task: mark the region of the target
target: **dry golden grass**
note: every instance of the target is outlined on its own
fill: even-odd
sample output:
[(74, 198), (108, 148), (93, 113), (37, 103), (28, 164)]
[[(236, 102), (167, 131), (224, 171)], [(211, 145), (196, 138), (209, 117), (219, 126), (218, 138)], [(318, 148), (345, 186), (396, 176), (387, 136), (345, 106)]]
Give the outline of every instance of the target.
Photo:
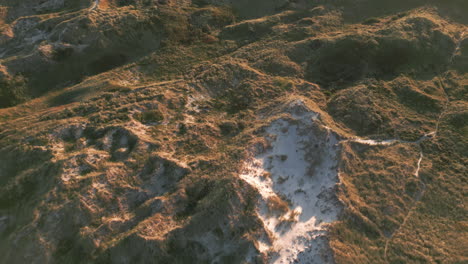
[(289, 211), (289, 206), (287, 202), (282, 199), (278, 196), (272, 196), (268, 198), (267, 205), (270, 211), (274, 212), (275, 213), (285, 214), (286, 213)]
[[(420, 149), (416, 144), (397, 144), (390, 146), (367, 146), (351, 143), (342, 144), (338, 196), (345, 206), (342, 218), (331, 228), (330, 241), (337, 263), (461, 263), (467, 259), (463, 247), (467, 242), (466, 210), (464, 206), (466, 134), (463, 86), (467, 77), (457, 72), (442, 81), (447, 89), (442, 88), (425, 56), (395, 75), (380, 76), (381, 69), (372, 71), (373, 59), (365, 62), (368, 72), (346, 84), (335, 84), (318, 86), (314, 78), (306, 79), (308, 68), (323, 54), (343, 49), (346, 54), (363, 43), (375, 43), (385, 29), (389, 38), (406, 34), (414, 36), (391, 39), (409, 47), (447, 45), (440, 54), (450, 51), (452, 40), (461, 27), (442, 18), (430, 10), (415, 10), (369, 20), (363, 24), (343, 24), (341, 13), (328, 6), (305, 12), (288, 11), (277, 15), (242, 22), (223, 28), (235, 20), (232, 10), (215, 7), (182, 7), (171, 1), (170, 5), (158, 7), (157, 16), (150, 19), (139, 5), (112, 9), (114, 1), (100, 1), (101, 12), (93, 12), (89, 18), (94, 25), (107, 25), (126, 41), (140, 41), (140, 37), (125, 33), (135, 31), (122, 18), (161, 23), (165, 41), (160, 49), (148, 51), (129, 64), (82, 80), (75, 86), (51, 92), (15, 107), (0, 110), (0, 163), (8, 173), (2, 174), (0, 190), (0, 209), (21, 213), (8, 226), (8, 236), (2, 236), (0, 253), (13, 252), (9, 241), (23, 236), (25, 227), (36, 226), (16, 255), (28, 255), (27, 249), (46, 242), (50, 245), (46, 252), (58, 262), (73, 263), (79, 254), (80, 260), (109, 262), (108, 256), (126, 254), (135, 262), (142, 258), (159, 260), (163, 263), (187, 263), (206, 260), (198, 252), (209, 252), (199, 237), (210, 233), (226, 243), (233, 242), (237, 251), (224, 258), (240, 264), (241, 252), (250, 252), (262, 228), (255, 214), (256, 193), (237, 177), (240, 165), (250, 153), (260, 154), (270, 147), (263, 130), (271, 121), (267, 116), (292, 118), (282, 113), (290, 102), (300, 99), (312, 110), (320, 114), (319, 120), (342, 136), (417, 137), (433, 128), (443, 108), (447, 91), (451, 99), (450, 110), (442, 118), (440, 135), (420, 145), (424, 155), (419, 180), (414, 177)], [(297, 221), (300, 212), (291, 210), (287, 201), (276, 195), (267, 200), (268, 209), (286, 224)], [(71, 159), (80, 154), (92, 155), (103, 154), (101, 160), (91, 164), (81, 161), (89, 170), (64, 183), (62, 176), (74, 175)], [(68, 141), (57, 135), (66, 128), (79, 123), (88, 125), (82, 134)], [(215, 21), (206, 28), (193, 31), (192, 16), (199, 11)], [(219, 126), (227, 122), (239, 125), (235, 135), (223, 136)], [(355, 114), (363, 113), (357, 120), (370, 120), (366, 114), (375, 119), (376, 128), (355, 121)], [(64, 152), (53, 153), (56, 144), (67, 147)], [(421, 37), (419, 26), (430, 32)], [(332, 104), (340, 106), (340, 111), (332, 112)], [(62, 221), (50, 221), (50, 215), (57, 216)], [(15, 264), (15, 256), (10, 255), (5, 258)], [(266, 179), (272, 176), (266, 171), (260, 176)], [(137, 256), (130, 256), (129, 248), (135, 249)], [(367, 42), (352, 42), (356, 39), (371, 39)], [(123, 136), (112, 138), (117, 129)], [(433, 39), (427, 36), (438, 36), (443, 40)], [(136, 23), (135, 29), (146, 26)], [(419, 37), (425, 42), (416, 43)]]

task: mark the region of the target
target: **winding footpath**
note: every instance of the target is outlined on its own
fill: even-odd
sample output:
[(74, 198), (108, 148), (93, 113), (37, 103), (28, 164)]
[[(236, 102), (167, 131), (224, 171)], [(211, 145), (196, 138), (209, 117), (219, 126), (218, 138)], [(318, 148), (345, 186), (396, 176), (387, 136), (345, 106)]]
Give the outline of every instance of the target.
[[(417, 160), (416, 168), (414, 175), (420, 182), (421, 186), (421, 190), (415, 195), (414, 200), (409, 210), (401, 224), (399, 226), (387, 239), (384, 250), (384, 259), (388, 264), (388, 248), (393, 239), (400, 231), (417, 207), (418, 202), (422, 199), (426, 190), (426, 184), (423, 179), (421, 179), (419, 174), (421, 168), (421, 164), (424, 158), (424, 154), (421, 145), (422, 141), (435, 139), (439, 131), (440, 124), (443, 117), (446, 113), (449, 107), (450, 101), (447, 90), (442, 80), (447, 77), (447, 73), (444, 74), (438, 77), (438, 82), (444, 93), (445, 99), (445, 104), (443, 109), (437, 119), (436, 126), (433, 132), (425, 134), (415, 141), (407, 141), (398, 139), (375, 140), (359, 138), (358, 137), (341, 141), (341, 143), (352, 142), (375, 146), (377, 145), (386, 146), (397, 144), (417, 144), (420, 150), (418, 159)], [(453, 62), (454, 58), (458, 52), (468, 30), (466, 30), (461, 33), (456, 46), (450, 58), (448, 65), (449, 67)]]
[[(388, 248), (393, 239), (400, 231), (417, 207), (418, 203), (424, 195), (426, 190), (426, 184), (423, 179), (419, 178), (419, 173), (421, 168), (421, 164), (424, 158), (424, 154), (421, 145), (421, 143), (427, 139), (432, 139), (436, 137), (439, 131), (440, 124), (443, 117), (449, 108), (450, 100), (447, 90), (442, 80), (447, 77), (447, 72), (444, 75), (438, 78), (439, 84), (443, 90), (446, 100), (445, 105), (437, 120), (435, 130), (429, 133), (424, 135), (417, 140), (412, 142), (397, 140), (392, 140), (380, 141), (383, 142), (389, 142), (389, 141), (397, 143), (412, 143), (417, 144), (420, 150), (419, 157), (414, 175), (415, 177), (419, 179), (421, 186), (421, 190), (415, 197), (410, 209), (404, 219), (400, 225), (387, 239), (384, 250), (384, 258), (387, 263), (389, 263), (388, 258)], [(460, 49), (461, 43), (465, 38), (466, 30), (461, 33), (458, 41), (453, 53), (449, 61), (448, 66), (452, 64), (454, 58)]]

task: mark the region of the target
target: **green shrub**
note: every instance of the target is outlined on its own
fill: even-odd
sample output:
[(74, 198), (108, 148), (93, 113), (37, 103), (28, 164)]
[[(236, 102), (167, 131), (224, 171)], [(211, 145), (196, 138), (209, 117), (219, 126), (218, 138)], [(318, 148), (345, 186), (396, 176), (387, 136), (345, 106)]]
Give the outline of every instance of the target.
[(293, 89), (294, 87), (294, 82), (286, 78), (282, 77), (275, 77), (274, 81), (275, 85), (276, 85), (283, 90), (289, 91)]
[(135, 114), (134, 118), (142, 123), (156, 123), (160, 122), (164, 120), (164, 115), (158, 110), (151, 110), (147, 111)]
[(26, 79), (22, 75), (18, 75), (13, 78), (7, 79), (9, 78), (0, 78), (0, 108), (13, 106), (23, 102), (27, 99), (27, 92)]
[(374, 17), (370, 17), (372, 18), (369, 18), (363, 21), (362, 24), (366, 25), (370, 25), (375, 24), (380, 22), (380, 19)]

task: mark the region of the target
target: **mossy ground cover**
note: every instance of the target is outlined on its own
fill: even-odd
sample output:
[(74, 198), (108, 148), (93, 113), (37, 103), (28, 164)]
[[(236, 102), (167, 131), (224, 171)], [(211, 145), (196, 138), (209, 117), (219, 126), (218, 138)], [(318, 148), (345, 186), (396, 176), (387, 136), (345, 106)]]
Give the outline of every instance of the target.
[[(355, 13), (326, 5), (307, 10), (292, 10), (243, 22), (231, 9), (217, 6), (163, 6), (157, 11), (146, 10), (138, 3), (120, 6), (113, 2), (94, 18), (100, 27), (109, 26), (110, 37), (100, 44), (114, 38), (129, 41), (145, 37), (145, 24), (151, 24), (151, 31), (162, 40), (160, 47), (145, 47), (144, 53), (126, 54), (130, 60), (103, 59), (101, 50), (90, 54), (92, 61), (104, 62), (94, 72), (64, 89), (49, 89), (46, 94), (15, 107), (0, 109), (0, 129), (1, 181), (0, 211), (9, 219), (0, 224), (1, 252), (12, 262), (22, 261), (21, 256), (34, 251), (42, 262), (115, 262), (125, 257), (134, 262), (159, 258), (160, 263), (189, 263), (196, 257), (198, 262), (211, 261), (204, 236), (226, 244), (229, 250), (217, 257), (224, 263), (242, 263), (241, 257), (254, 248), (255, 239), (262, 227), (255, 213), (256, 192), (238, 177), (241, 164), (269, 121), (264, 116), (279, 111), (284, 103), (299, 97), (311, 102), (342, 135), (414, 141), (438, 127), (438, 135), (419, 144), (401, 143), (389, 146), (367, 146), (356, 143), (344, 143), (341, 160), (341, 182), (337, 192), (345, 208), (340, 220), (331, 227), (330, 242), (337, 263), (455, 263), (465, 261), (466, 213), (463, 189), (466, 184), (466, 73), (450, 60), (464, 26), (445, 19), (445, 11), (400, 8), (398, 13), (366, 7), (373, 18), (355, 17)], [(11, 241), (17, 238), (25, 245), (13, 254)], [(420, 151), (424, 153), (419, 178), (415, 177)], [(112, 28), (123, 23), (131, 20), (132, 29)], [(112, 47), (110, 54), (121, 54), (121, 47)], [(140, 36), (126, 35), (129, 31), (142, 30)], [(285, 206), (279, 201), (270, 201), (279, 210)], [(452, 61), (463, 60), (464, 49)], [(101, 22), (104, 17), (116, 19), (108, 23)], [(258, 263), (267, 261), (259, 256)]]

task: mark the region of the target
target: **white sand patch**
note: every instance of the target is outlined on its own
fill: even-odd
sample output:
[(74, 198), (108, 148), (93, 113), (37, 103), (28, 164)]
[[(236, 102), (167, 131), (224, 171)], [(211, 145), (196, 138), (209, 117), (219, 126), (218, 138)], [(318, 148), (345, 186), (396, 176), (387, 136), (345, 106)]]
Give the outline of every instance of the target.
[[(294, 115), (295, 120), (288, 120), (281, 119), (274, 121), (267, 130), (269, 140), (272, 146), (270, 150), (246, 162), (245, 167), (240, 177), (257, 189), (261, 197), (258, 204), (257, 211), (259, 217), (264, 224), (265, 229), (270, 235), (270, 243), (259, 241), (257, 246), (259, 251), (269, 255), (269, 263), (329, 263), (333, 261), (331, 256), (324, 256), (328, 250), (328, 243), (321, 237), (326, 233), (328, 224), (336, 220), (341, 208), (334, 194), (334, 188), (338, 181), (337, 168), (339, 147), (337, 137), (329, 130), (317, 124), (315, 120), (317, 116), (314, 112)], [(281, 212), (273, 210), (268, 204), (269, 199), (279, 197), (288, 202), (288, 209)]]

